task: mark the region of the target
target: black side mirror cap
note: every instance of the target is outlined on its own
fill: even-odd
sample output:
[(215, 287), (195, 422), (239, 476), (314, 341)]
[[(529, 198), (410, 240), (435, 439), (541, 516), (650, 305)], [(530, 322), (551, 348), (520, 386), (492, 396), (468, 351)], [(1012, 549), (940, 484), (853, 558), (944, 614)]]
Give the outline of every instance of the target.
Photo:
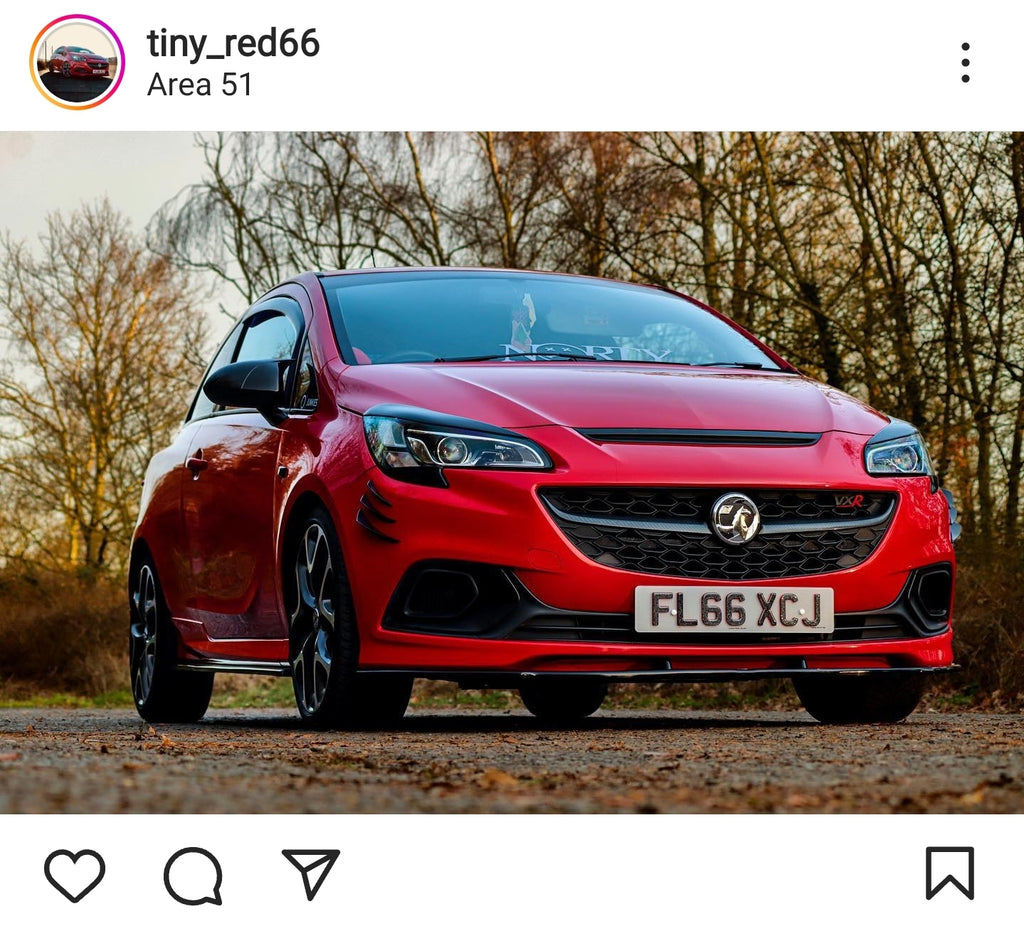
[(281, 409), (287, 405), (284, 387), (284, 375), (291, 362), (271, 360), (260, 360), (232, 363), (217, 370), (208, 377), (203, 387), (205, 395), (216, 404), (227, 407), (254, 408), (275, 427), (287, 418)]

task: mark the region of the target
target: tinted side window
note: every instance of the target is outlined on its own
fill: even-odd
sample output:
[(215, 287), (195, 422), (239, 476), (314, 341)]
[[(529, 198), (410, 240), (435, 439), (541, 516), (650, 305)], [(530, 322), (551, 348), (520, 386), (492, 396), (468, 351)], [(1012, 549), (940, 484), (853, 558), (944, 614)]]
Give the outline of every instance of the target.
[[(239, 323), (225, 342), (207, 371), (204, 380), (224, 366), (234, 362), (266, 360), (291, 361), (295, 355), (300, 334), (294, 321), (277, 308), (269, 308), (251, 315)], [(209, 416), (220, 409), (208, 398), (200, 387), (188, 419), (194, 420)], [(301, 319), (296, 303), (296, 315)], [(285, 375), (285, 382), (289, 381), (290, 375)]]
[(202, 384), (205, 384), (206, 377), (232, 361), (235, 349), (238, 343), (239, 333), (242, 325), (238, 325), (232, 331), (210, 365), (194, 400), (192, 408), (189, 414), (188, 421), (206, 417), (213, 413), (215, 406), (202, 390)]
[(253, 318), (253, 322), (243, 332), (241, 345), (234, 361), (279, 360), (287, 360), (292, 358), (295, 352), (298, 335), (295, 325), (289, 318), (280, 314), (272, 314)]
[(307, 339), (298, 366), (293, 392), (292, 409), (304, 411), (313, 411), (317, 408), (318, 400), (318, 391), (313, 360), (308, 340)]

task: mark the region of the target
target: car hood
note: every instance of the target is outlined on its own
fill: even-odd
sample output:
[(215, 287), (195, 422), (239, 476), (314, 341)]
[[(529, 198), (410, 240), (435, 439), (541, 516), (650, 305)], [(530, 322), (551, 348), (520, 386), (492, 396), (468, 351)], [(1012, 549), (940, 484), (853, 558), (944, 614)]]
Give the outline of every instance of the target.
[(482, 364), (396, 364), (349, 366), (338, 370), (339, 404), (360, 414), (379, 403), (398, 403), (465, 417), (512, 429), (558, 424), (575, 428), (714, 429), (813, 432), (839, 431), (871, 436), (889, 422), (887, 418), (844, 393), (795, 373), (710, 370), (631, 365), (541, 362)]

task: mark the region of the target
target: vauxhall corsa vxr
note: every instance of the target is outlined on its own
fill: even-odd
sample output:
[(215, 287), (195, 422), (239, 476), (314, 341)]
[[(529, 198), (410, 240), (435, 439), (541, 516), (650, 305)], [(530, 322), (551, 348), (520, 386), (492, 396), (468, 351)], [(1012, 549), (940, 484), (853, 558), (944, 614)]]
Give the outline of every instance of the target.
[(528, 709), (542, 718), (571, 722), (598, 709), (609, 682), (790, 676), (807, 711), (823, 722), (896, 721), (914, 710), (928, 672), (950, 668), (956, 515), (915, 429), (804, 375), (732, 322), (697, 301), (665, 289), (576, 276), (477, 269), (396, 269), (300, 275), (263, 296), (239, 321), (215, 355), (175, 442), (154, 457), (146, 476), (129, 577), (132, 688), (139, 713), (148, 720), (197, 720), (207, 709), (214, 673), (229, 671), (291, 676), (300, 715), (313, 726), (384, 725), (404, 714), (414, 676), (452, 680), (466, 687), (517, 687)]

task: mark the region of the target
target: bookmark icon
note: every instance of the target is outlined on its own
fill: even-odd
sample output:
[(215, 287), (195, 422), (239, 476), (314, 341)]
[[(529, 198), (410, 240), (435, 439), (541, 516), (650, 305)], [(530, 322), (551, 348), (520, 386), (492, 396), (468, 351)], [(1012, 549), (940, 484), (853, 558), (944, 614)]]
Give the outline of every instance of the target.
[(975, 893), (974, 847), (926, 847), (926, 899), (930, 900), (944, 888), (950, 886), (956, 889), (968, 899), (973, 901)]
[(305, 850), (294, 849), (281, 851), (283, 855), (301, 874), (307, 901), (313, 900), (340, 855), (340, 850)]

